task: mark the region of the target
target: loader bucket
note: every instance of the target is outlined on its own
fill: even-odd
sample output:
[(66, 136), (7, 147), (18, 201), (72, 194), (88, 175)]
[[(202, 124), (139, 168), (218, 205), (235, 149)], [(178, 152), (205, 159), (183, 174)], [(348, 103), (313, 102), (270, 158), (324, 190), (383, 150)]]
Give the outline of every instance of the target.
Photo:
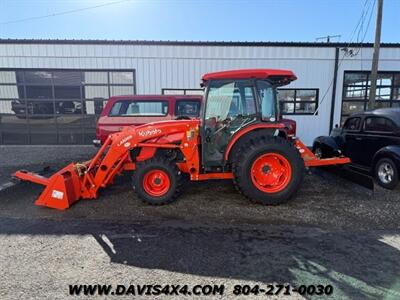
[(37, 183), (45, 186), (44, 190), (35, 202), (36, 205), (49, 207), (61, 210), (67, 209), (81, 198), (81, 181), (74, 164), (72, 163), (56, 173), (49, 178), (46, 178), (37, 174), (25, 171), (19, 171), (14, 174), (14, 176), (22, 180)]

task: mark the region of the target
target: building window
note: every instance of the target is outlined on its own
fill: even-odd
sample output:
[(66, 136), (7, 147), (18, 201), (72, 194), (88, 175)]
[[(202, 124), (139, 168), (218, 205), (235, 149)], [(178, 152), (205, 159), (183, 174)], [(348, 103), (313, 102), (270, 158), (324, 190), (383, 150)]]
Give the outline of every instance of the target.
[(283, 88), (278, 90), (278, 99), (280, 107), (281, 114), (286, 115), (311, 115), (315, 113), (317, 109), (318, 105), (319, 89), (289, 89)]
[(8, 70), (0, 70), (0, 144), (89, 144), (95, 136), (95, 126), (97, 119), (109, 97), (124, 94), (135, 95), (135, 70), (86, 70), (28, 69)]
[[(353, 113), (365, 111), (368, 103), (371, 83), (370, 80), (370, 72), (366, 71), (345, 71), (344, 76), (342, 101), (341, 122), (343, 124), (347, 117)], [(377, 80), (376, 101), (376, 108), (400, 107), (400, 72), (379, 72)]]
[(204, 95), (204, 89), (181, 89), (167, 88), (163, 88), (162, 91), (162, 95), (200, 95), (200, 96)]

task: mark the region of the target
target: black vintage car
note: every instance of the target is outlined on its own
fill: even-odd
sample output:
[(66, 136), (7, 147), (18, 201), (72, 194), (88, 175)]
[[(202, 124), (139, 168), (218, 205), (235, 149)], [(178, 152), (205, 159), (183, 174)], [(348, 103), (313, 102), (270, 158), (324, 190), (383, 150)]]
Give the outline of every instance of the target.
[(329, 136), (321, 136), (315, 139), (313, 145), (313, 152), (320, 157), (328, 157), (336, 155), (344, 155), (350, 157), (352, 162), (351, 167), (356, 168), (360, 171), (368, 172), (375, 178), (379, 185), (389, 189), (395, 188), (399, 180), (400, 162), (400, 108), (387, 108), (353, 114), (346, 120), (342, 128), (335, 128)]

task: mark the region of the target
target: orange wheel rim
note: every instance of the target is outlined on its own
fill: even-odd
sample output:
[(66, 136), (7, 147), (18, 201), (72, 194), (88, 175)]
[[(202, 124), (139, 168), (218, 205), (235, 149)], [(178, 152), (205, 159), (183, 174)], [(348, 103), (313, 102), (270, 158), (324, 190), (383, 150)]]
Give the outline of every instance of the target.
[(268, 153), (260, 156), (254, 161), (251, 167), (251, 177), (252, 181), (256, 188), (266, 193), (274, 193), (279, 192), (285, 189), (289, 183), (291, 179), (292, 175), (292, 170), (291, 166), (289, 162), (285, 157), (280, 154), (276, 153)]
[(168, 175), (165, 171), (157, 169), (148, 172), (144, 175), (143, 182), (143, 187), (146, 193), (152, 196), (156, 197), (160, 197), (164, 195), (169, 191), (171, 184), (170, 179)]

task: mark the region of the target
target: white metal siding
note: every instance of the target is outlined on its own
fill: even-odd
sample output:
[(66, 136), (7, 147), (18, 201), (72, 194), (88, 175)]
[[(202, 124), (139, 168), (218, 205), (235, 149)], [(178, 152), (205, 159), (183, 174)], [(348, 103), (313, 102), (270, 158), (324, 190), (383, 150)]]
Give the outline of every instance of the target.
[[(320, 103), (317, 116), (289, 116), (297, 121), (298, 129), (298, 134), (308, 146), (316, 136), (328, 134), (332, 91), (327, 89), (331, 86), (333, 78), (335, 49), (326, 47), (291, 47), (211, 46), (139, 45), (125, 45), (51, 44), (0, 44), (0, 68), (53, 68), (76, 69), (136, 69), (136, 90), (138, 94), (160, 94), (162, 88), (198, 88), (201, 76), (205, 73), (214, 71), (241, 68), (274, 68), (291, 69), (297, 74), (298, 80), (292, 83), (289, 87), (306, 88), (319, 88)], [(335, 112), (335, 123), (339, 122), (340, 118), (341, 102), (344, 70), (366, 70), (370, 68), (372, 53), (372, 49), (363, 49), (356, 57), (343, 59), (338, 72)], [(381, 48), (381, 55), (380, 70), (400, 70), (400, 48)]]

